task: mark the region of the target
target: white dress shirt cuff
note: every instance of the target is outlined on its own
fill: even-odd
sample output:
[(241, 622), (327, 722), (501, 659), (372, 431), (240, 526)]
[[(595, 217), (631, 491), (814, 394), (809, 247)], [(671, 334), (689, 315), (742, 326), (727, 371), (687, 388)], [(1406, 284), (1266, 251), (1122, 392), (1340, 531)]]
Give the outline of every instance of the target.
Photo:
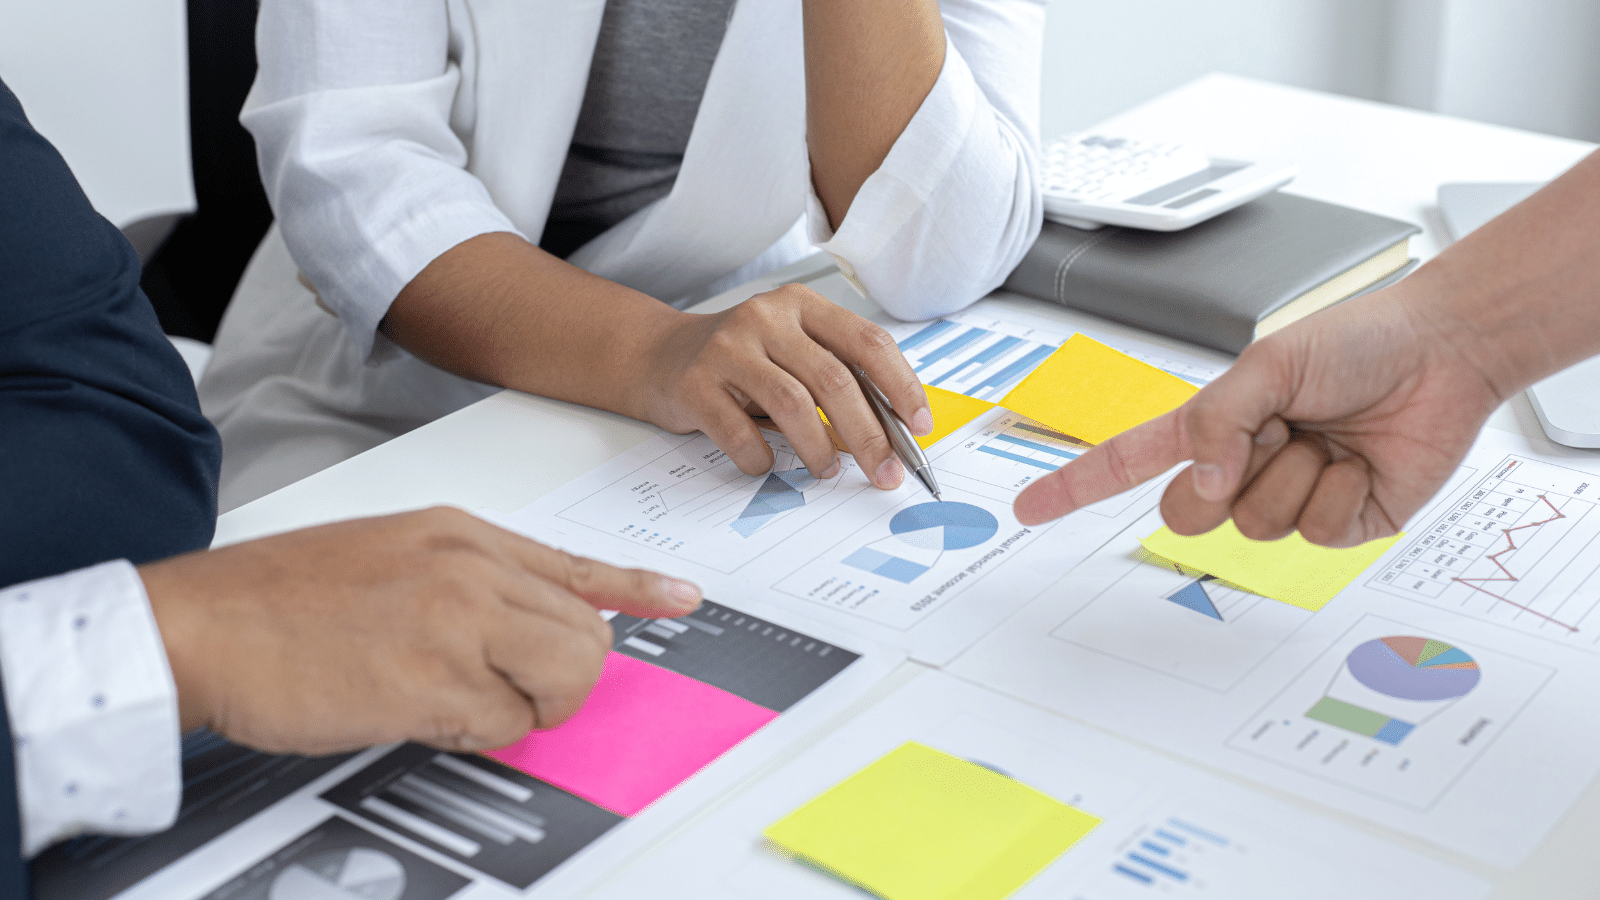
[(86, 831), (126, 834), (156, 831), (172, 824), (181, 799), (180, 726), (176, 692), (160, 633), (140, 578), (131, 563), (118, 561), (0, 590), (0, 671), (14, 747), (24, 856), (31, 856), (50, 844)]

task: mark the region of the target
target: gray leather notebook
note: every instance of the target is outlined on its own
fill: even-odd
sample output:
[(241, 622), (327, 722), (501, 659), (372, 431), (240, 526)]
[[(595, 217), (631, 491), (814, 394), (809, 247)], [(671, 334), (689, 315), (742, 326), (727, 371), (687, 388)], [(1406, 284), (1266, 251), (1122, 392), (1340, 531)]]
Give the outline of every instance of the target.
[(1157, 232), (1114, 227), (1085, 231), (1047, 221), (1038, 240), (1003, 286), (1008, 289), (1235, 354), (1255, 339), (1322, 308), (1375, 287), (1410, 270), (1408, 239), (1421, 230), (1413, 224), (1290, 194), (1274, 193), (1181, 232)]

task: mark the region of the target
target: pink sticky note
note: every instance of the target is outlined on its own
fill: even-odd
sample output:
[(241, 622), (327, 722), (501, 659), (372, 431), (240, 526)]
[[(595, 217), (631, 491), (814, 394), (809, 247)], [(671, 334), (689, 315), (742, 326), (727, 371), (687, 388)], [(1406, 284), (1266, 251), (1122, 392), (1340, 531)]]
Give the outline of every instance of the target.
[(778, 713), (722, 690), (628, 656), (611, 653), (595, 689), (581, 710), (561, 726), (547, 731), (533, 731), (516, 744), (488, 752), (487, 756), (625, 816), (633, 816), (775, 718)]

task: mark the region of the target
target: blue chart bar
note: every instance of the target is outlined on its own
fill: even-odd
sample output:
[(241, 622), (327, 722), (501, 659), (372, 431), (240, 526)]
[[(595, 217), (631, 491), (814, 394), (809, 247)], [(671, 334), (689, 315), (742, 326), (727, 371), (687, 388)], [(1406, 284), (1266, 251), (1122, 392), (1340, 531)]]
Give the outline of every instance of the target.
[(1138, 853), (1130, 853), (1127, 859), (1141, 864), (1160, 874), (1181, 882), (1188, 880), (1188, 874), (1183, 871), (1162, 863), (1158, 862)]
[(979, 384), (969, 391), (969, 395), (976, 396), (979, 392), (1004, 386), (1021, 377), (1055, 352), (1056, 348), (1046, 345), (1035, 349), (1007, 367)]
[(1156, 829), (1154, 832), (1155, 835), (1171, 842), (1178, 846), (1185, 846), (1188, 842), (1185, 838), (1164, 830)]
[(971, 328), (925, 355), (914, 368), (918, 371), (924, 370), (977, 340), (993, 333), (984, 329), (978, 328)]
[(1229, 839), (1175, 818), (1169, 818), (1168, 825), (1220, 846), (1226, 847), (1230, 843)]
[(1021, 463), (1042, 469), (1046, 471), (1055, 471), (1059, 466), (1048, 462), (1000, 450), (990, 446), (985, 445), (977, 449), (981, 452), (1009, 460)]
[(1075, 459), (1082, 453), (1027, 440), (1004, 434), (999, 434), (997, 439), (1023, 447), (1030, 450), (1047, 453), (1067, 459)]
[(1209, 382), (1191, 375), (1189, 375), (1168, 369), (1162, 369), (1162, 371), (1175, 376), (1192, 384), (1202, 387), (1206, 386)]
[(973, 367), (981, 368), (1003, 355), (1022, 342), (1020, 338), (1007, 336), (976, 353), (972, 357), (932, 382), (935, 387)]
[(1115, 871), (1127, 877), (1143, 884), (1150, 884), (1155, 880), (1150, 876), (1121, 864), (1114, 866)]
[(1171, 852), (1169, 848), (1151, 841), (1146, 840), (1141, 842), (1141, 846), (1146, 850), (1163, 857), (1169, 856)]
[(931, 324), (899, 343), (899, 347), (902, 352), (908, 351), (954, 327), (954, 323), (941, 319)]

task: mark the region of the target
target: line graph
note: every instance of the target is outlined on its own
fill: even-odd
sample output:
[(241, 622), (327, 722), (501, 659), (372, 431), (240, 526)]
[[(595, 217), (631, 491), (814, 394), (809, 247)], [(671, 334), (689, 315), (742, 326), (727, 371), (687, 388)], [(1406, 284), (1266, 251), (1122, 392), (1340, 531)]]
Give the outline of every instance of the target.
[(1503, 583), (1514, 584), (1520, 581), (1501, 561), (1501, 557), (1514, 552), (1518, 549), (1514, 535), (1517, 531), (1540, 528), (1553, 522), (1567, 517), (1551, 503), (1547, 495), (1540, 493), (1537, 498), (1547, 508), (1548, 516), (1537, 521), (1502, 529), (1506, 543), (1505, 547), (1485, 557), (1498, 569), (1498, 575), (1474, 578), (1455, 577), (1456, 581), (1473, 589), (1572, 632), (1578, 632), (1578, 627), (1558, 621), (1554, 618), (1487, 589), (1484, 584)]
[(1367, 582), (1373, 587), (1600, 653), (1600, 623), (1587, 621), (1600, 610), (1600, 515), (1596, 515), (1595, 477), (1589, 473), (1541, 460), (1509, 454), (1468, 488), (1459, 500), (1445, 506), (1432, 523), (1417, 532), (1403, 553)]

